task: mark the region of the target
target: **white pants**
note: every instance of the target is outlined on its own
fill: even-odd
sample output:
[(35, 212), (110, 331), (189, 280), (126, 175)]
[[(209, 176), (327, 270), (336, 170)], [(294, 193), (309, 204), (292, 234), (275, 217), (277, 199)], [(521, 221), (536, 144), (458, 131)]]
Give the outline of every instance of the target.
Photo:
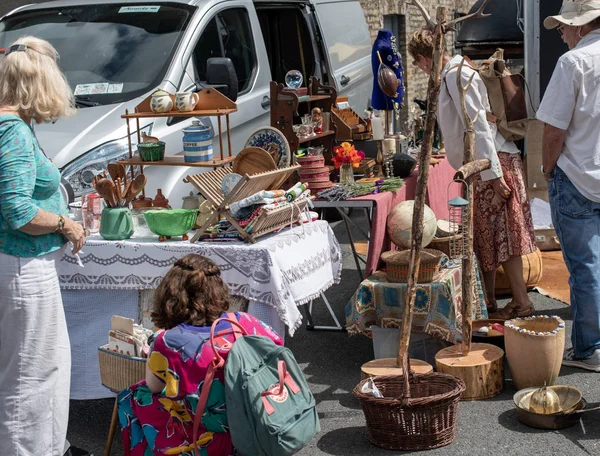
[(0, 253), (0, 456), (63, 456), (68, 420), (70, 380), (70, 346), (56, 269), (56, 264), (61, 260), (62, 250), (38, 258), (21, 258)]

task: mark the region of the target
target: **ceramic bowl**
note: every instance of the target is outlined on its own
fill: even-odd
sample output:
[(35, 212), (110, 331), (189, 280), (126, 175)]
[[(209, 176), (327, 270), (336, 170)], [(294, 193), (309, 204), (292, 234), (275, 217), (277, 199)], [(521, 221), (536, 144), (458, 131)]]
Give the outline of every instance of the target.
[(476, 343), (489, 343), (504, 349), (504, 334), (498, 335), (482, 335), (478, 334), (478, 331), (481, 327), (486, 326), (490, 327), (492, 324), (497, 323), (504, 325), (504, 320), (498, 319), (485, 319), (481, 320), (472, 320), (472, 329), (473, 333), (472, 337), (472, 341)]
[(142, 161), (160, 161), (164, 159), (165, 149), (165, 142), (161, 141), (156, 142), (140, 143), (137, 146), (138, 152)]
[(186, 209), (173, 209), (171, 210), (152, 210), (144, 211), (144, 217), (148, 226), (153, 233), (162, 236), (181, 236), (187, 234), (193, 227), (197, 218), (198, 210)]

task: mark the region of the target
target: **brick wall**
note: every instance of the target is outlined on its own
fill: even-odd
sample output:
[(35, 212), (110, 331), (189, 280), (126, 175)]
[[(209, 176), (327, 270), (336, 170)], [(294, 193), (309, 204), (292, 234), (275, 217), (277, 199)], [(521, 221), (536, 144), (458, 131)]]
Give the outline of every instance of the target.
[[(406, 45), (413, 33), (425, 25), (425, 21), (416, 7), (407, 7), (403, 0), (360, 0), (371, 35), (373, 41), (376, 37), (378, 31), (381, 27), (380, 18), (384, 15), (402, 15), (401, 28), (401, 36), (397, 37), (403, 60), (405, 75), (405, 102), (401, 112), (401, 125), (420, 114), (420, 110), (412, 101), (415, 97), (425, 99), (427, 89), (428, 77), (422, 72), (412, 65), (412, 59), (408, 55)], [(448, 8), (450, 18), (457, 14), (466, 14), (477, 0), (420, 0), (435, 20), (436, 7), (440, 6)], [(446, 37), (447, 49), (452, 55), (455, 51), (453, 46), (455, 33), (448, 33)]]

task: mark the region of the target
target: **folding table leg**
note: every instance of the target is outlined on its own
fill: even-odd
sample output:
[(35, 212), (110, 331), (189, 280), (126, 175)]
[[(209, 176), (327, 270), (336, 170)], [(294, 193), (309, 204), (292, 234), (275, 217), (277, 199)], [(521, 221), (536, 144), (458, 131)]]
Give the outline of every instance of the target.
[(335, 326), (325, 326), (319, 325), (315, 326), (313, 320), (312, 316), (312, 312), (313, 300), (309, 301), (308, 307), (302, 306), (301, 307), (304, 311), (306, 315), (307, 321), (307, 330), (321, 330), (342, 331), (346, 331), (345, 327), (341, 325), (334, 312), (328, 300), (323, 292), (319, 293), (321, 298), (324, 302), (328, 310), (328, 311), (335, 323)]
[(104, 456), (110, 456), (111, 449), (112, 445), (116, 432), (118, 424), (118, 395), (115, 399), (109, 431), (109, 433), (105, 448)]

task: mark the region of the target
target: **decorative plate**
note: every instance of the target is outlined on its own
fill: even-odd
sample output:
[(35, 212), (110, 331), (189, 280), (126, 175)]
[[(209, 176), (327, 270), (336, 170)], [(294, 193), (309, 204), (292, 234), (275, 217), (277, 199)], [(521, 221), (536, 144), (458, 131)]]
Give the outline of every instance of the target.
[(290, 166), (291, 162), (291, 152), (289, 144), (285, 136), (278, 129), (271, 127), (264, 127), (258, 129), (251, 134), (244, 147), (259, 147), (268, 151), (272, 150), (270, 145), (274, 144), (277, 148), (277, 157), (275, 160), (278, 168), (282, 168)]
[(223, 194), (226, 195), (230, 193), (242, 178), (241, 174), (234, 173), (230, 173), (225, 175), (222, 182), (221, 187)]

